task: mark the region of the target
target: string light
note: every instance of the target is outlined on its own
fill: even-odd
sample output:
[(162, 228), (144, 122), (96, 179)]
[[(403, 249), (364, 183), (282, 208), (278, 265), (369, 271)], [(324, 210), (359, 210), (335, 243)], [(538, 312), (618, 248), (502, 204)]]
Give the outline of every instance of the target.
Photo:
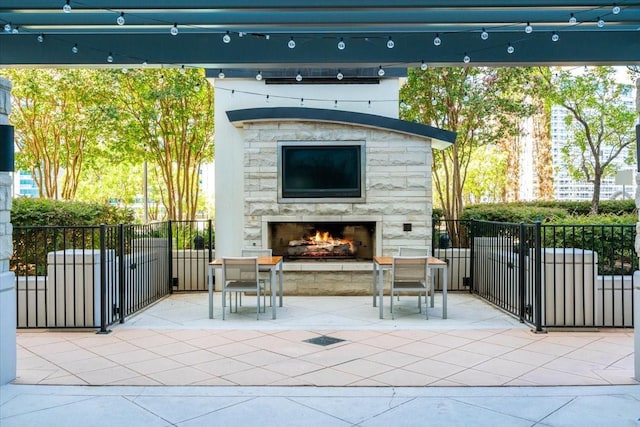
[(338, 72), (336, 76), (337, 80), (342, 80), (344, 77), (343, 72), (342, 74), (340, 70), (338, 70)]
[(222, 69), (219, 72), (218, 76), (220, 79), (224, 79), (225, 78), (225, 74)]
[(303, 107), (304, 105), (304, 98), (301, 98), (300, 101), (300, 106)]
[(618, 5), (614, 3), (613, 5), (612, 12), (615, 15), (619, 14), (621, 10), (621, 9)]
[(294, 37), (291, 37), (287, 44), (288, 48), (293, 49), (296, 47), (296, 43), (293, 38)]
[(71, 52), (74, 54), (76, 54), (80, 51), (79, 50), (77, 43), (71, 48)]
[(341, 37), (338, 43), (337, 44), (337, 48), (340, 50), (344, 50), (346, 47), (346, 45), (342, 37)]
[(604, 19), (603, 19), (600, 17), (598, 17), (597, 20), (597, 26), (600, 28), (604, 27), (605, 23)]
[(222, 39), (225, 44), (227, 44), (231, 42), (231, 38), (228, 30), (225, 35), (224, 35)]
[(12, 29), (12, 27), (10, 23), (6, 23), (4, 26), (4, 31), (8, 33), (10, 33)]
[(436, 33), (436, 35), (433, 41), (433, 44), (436, 46), (440, 46), (442, 42), (441, 38), (440, 38), (438, 33)]
[(270, 97), (267, 93), (266, 98), (265, 100), (267, 104), (268, 103), (270, 102)]
[(574, 17), (574, 13), (572, 13), (570, 14), (569, 23), (572, 24), (576, 24), (577, 22), (577, 20), (575, 16)]
[(125, 24), (124, 12), (121, 12), (117, 19), (116, 18), (116, 23), (121, 26)]
[(70, 4), (70, 0), (66, 0), (66, 2), (64, 6), (63, 7), (63, 11), (66, 13), (71, 13), (72, 8), (71, 8)]
[(390, 35), (386, 45), (388, 49), (392, 49), (394, 48), (395, 44), (391, 36)]
[(426, 71), (428, 67), (428, 66), (423, 59), (420, 66), (420, 68), (422, 71)]
[(369, 100), (368, 103), (368, 108), (371, 109), (371, 100)]
[(261, 81), (263, 77), (261, 71), (258, 71), (258, 72), (255, 77), (257, 81)]
[(379, 69), (377, 73), (379, 77), (380, 76), (381, 77), (385, 75), (385, 71), (381, 65), (380, 64)]
[(108, 56), (107, 57), (107, 61), (108, 63), (112, 63), (114, 60), (112, 53), (110, 52)]
[(525, 33), (529, 34), (533, 32), (533, 28), (528, 21), (527, 24), (524, 29)]
[(482, 40), (487, 40), (489, 37), (489, 33), (484, 29), (486, 28), (482, 28), (482, 31), (480, 36)]
[(463, 62), (465, 63), (469, 63), (471, 59), (470, 58), (465, 52), (465, 54), (463, 58)]
[(507, 52), (509, 54), (511, 54), (515, 52), (515, 49), (511, 43), (508, 43)]
[(177, 25), (177, 23), (174, 23), (173, 27), (171, 27), (170, 32), (171, 35), (173, 36), (177, 36), (179, 32)]
[(334, 108), (337, 108), (338, 106), (338, 101), (336, 100), (334, 100)]
[(40, 43), (43, 43), (44, 41), (44, 36), (43, 34), (39, 34), (37, 37), (37, 41)]
[(557, 42), (559, 39), (559, 35), (554, 31), (552, 34), (551, 39), (553, 42)]
[(15, 26), (12, 30), (11, 33), (14, 34), (18, 34), (19, 32), (19, 26)]
[(295, 79), (297, 82), (301, 82), (303, 79), (302, 75), (298, 72), (295, 78)]
[(186, 71), (185, 66), (186, 65), (181, 65), (181, 68), (179, 70), (180, 74), (185, 74)]

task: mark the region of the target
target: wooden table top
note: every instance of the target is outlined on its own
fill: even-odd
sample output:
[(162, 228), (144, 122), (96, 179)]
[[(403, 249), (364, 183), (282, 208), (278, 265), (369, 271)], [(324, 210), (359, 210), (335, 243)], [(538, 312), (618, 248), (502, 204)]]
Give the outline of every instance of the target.
[[(272, 266), (276, 265), (282, 261), (283, 257), (281, 256), (258, 256), (258, 264), (261, 266)], [(222, 258), (217, 258), (208, 264), (214, 266), (222, 266)]]
[[(393, 263), (393, 256), (374, 256), (373, 259), (376, 264), (383, 266), (391, 266)], [(445, 266), (447, 265), (446, 261), (440, 259), (432, 256), (430, 256), (428, 260), (428, 265), (436, 267), (441, 266)]]

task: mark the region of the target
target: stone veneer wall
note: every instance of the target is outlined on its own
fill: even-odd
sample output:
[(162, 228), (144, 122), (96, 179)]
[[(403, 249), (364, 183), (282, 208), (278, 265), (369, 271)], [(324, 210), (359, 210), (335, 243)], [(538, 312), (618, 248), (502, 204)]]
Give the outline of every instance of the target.
[[(245, 230), (243, 247), (267, 247), (266, 224), (271, 221), (377, 221), (377, 255), (394, 255), (401, 246), (423, 247), (431, 244), (431, 227), (432, 199), (431, 180), (432, 156), (430, 140), (383, 130), (339, 124), (291, 121), (287, 122), (257, 122), (244, 125), (244, 156)], [(279, 141), (364, 141), (366, 153), (366, 203), (277, 203), (277, 149)], [(371, 262), (353, 266), (348, 263), (306, 263), (302, 271), (298, 272), (301, 267), (292, 263), (285, 266), (285, 290), (286, 294), (321, 295), (371, 294)], [(405, 223), (412, 224), (412, 231), (402, 231)]]
[[(15, 379), (16, 373), (16, 295), (14, 274), (9, 270), (9, 261), (12, 254), (12, 227), (10, 221), (10, 213), (12, 201), (12, 175), (8, 172), (0, 172), (0, 385), (5, 384)], [(0, 78), (0, 124), (8, 124), (8, 119), (11, 104), (10, 97), (11, 84), (7, 80)]]

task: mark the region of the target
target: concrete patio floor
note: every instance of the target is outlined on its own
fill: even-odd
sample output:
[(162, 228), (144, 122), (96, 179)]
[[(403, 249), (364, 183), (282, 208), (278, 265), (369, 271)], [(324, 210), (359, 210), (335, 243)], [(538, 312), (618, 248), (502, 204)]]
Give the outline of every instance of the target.
[[(475, 296), (464, 293), (449, 294), (448, 319), (441, 319), (441, 295), (436, 295), (436, 303), (428, 321), (417, 313), (415, 298), (403, 297), (393, 321), (385, 305), (385, 319), (380, 319), (370, 297), (286, 297), (276, 320), (271, 320), (270, 308), (256, 321), (254, 298), (245, 297), (245, 306), (222, 322), (220, 314), (220, 295), (216, 294), (214, 319), (208, 319), (207, 294), (175, 294), (158, 302), (120, 325), (113, 325), (111, 334), (99, 335), (95, 331), (61, 332), (20, 330), (18, 334), (18, 376), (13, 384), (173, 386), (325, 386), (329, 387), (500, 386), (619, 385), (638, 384), (633, 378), (633, 330), (568, 331), (539, 334)], [(322, 347), (305, 341), (322, 335), (344, 340)]]

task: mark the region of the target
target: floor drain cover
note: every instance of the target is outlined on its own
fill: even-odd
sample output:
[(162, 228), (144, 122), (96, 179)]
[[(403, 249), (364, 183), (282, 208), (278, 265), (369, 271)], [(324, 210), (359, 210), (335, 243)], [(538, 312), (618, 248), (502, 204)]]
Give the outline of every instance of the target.
[(305, 340), (303, 341), (306, 342), (322, 346), (328, 346), (345, 340), (341, 339), (322, 335), (324, 336), (320, 336)]

